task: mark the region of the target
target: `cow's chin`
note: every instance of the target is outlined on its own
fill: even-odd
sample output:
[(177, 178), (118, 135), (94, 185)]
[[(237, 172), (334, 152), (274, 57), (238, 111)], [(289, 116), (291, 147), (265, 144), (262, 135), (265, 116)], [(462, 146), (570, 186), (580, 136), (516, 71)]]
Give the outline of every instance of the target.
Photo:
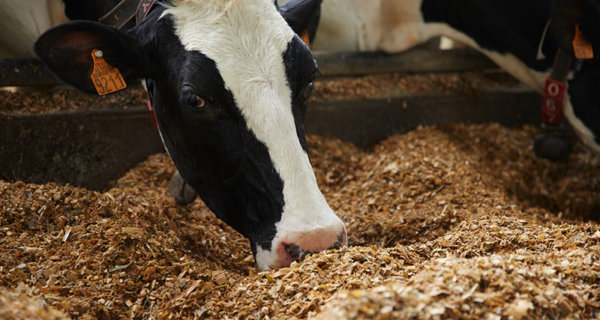
[[(257, 245), (255, 259), (257, 265), (257, 269), (261, 271), (266, 271), (272, 268), (278, 268), (284, 266), (280, 264), (277, 258), (277, 253), (268, 249), (264, 249)], [(290, 260), (288, 266), (293, 262), (293, 260), (290, 254)]]
[(266, 271), (272, 269), (288, 267), (296, 260), (292, 255), (288, 253), (285, 247), (282, 243), (278, 244), (275, 250), (270, 249), (262, 249), (259, 244), (257, 247), (255, 258), (258, 270), (262, 271)]

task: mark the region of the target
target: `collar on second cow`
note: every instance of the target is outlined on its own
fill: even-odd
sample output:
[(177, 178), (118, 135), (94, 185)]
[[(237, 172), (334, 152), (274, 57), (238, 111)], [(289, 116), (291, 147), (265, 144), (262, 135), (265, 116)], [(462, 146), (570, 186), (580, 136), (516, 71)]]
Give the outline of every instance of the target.
[(100, 22), (113, 27), (117, 29), (121, 29), (135, 17), (137, 25), (148, 15), (156, 0), (122, 0), (118, 5), (98, 20)]
[(567, 86), (566, 83), (573, 59), (582, 60), (593, 59), (594, 55), (593, 48), (589, 41), (583, 35), (577, 24), (573, 33), (572, 47), (572, 53), (562, 49), (558, 49), (555, 58), (551, 74), (546, 80), (544, 90), (542, 112), (542, 122), (547, 125), (560, 126), (562, 122), (566, 90)]
[(557, 52), (551, 74), (547, 79), (545, 83), (544, 89), (542, 111), (542, 122), (547, 125), (557, 126), (561, 126), (563, 113), (566, 88), (566, 82), (572, 60), (572, 56), (564, 51), (559, 49)]

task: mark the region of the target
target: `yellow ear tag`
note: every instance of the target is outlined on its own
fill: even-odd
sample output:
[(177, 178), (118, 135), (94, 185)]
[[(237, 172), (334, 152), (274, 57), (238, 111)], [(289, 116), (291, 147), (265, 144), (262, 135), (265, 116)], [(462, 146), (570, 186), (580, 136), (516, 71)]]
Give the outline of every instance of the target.
[(573, 47), (576, 58), (581, 60), (588, 59), (594, 59), (593, 48), (589, 42), (584, 36), (582, 32), (581, 32), (579, 28), (579, 24), (577, 24), (575, 30), (575, 35), (573, 41)]
[(107, 63), (103, 57), (103, 52), (97, 49), (93, 49), (91, 54), (94, 62), (93, 69), (91, 75), (91, 79), (99, 95), (104, 95), (118, 91), (126, 88), (127, 86), (118, 68), (112, 66)]
[(306, 31), (302, 33), (300, 37), (305, 44), (310, 47), (311, 43), (310, 45), (310, 39), (307, 31)]

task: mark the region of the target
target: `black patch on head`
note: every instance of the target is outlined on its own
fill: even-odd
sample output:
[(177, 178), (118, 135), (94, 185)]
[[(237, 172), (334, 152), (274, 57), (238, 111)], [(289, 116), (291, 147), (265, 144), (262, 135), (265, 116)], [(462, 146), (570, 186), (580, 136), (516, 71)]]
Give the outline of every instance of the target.
[(312, 82), (319, 72), (316, 62), (310, 50), (298, 36), (294, 36), (283, 55), (283, 60), (285, 65), (288, 82), (292, 95), (292, 109), (294, 116), (297, 133), (299, 139), (304, 150), (307, 150), (304, 128), (304, 121), (308, 100), (313, 89)]
[[(227, 89), (214, 61), (200, 52), (187, 52), (173, 31), (173, 22), (168, 17), (157, 19), (161, 12), (153, 12), (146, 22), (135, 29), (145, 52), (151, 56), (147, 59), (154, 62), (149, 73), (148, 88), (158, 123), (168, 151), (183, 178), (194, 188), (212, 211), (221, 219), (251, 240), (254, 252), (257, 244), (269, 249), (276, 232), (275, 223), (280, 221), (284, 205), (283, 194), (283, 182), (275, 169), (266, 146), (250, 130), (235, 103), (232, 93)], [(196, 106), (197, 96), (206, 103), (200, 108)]]

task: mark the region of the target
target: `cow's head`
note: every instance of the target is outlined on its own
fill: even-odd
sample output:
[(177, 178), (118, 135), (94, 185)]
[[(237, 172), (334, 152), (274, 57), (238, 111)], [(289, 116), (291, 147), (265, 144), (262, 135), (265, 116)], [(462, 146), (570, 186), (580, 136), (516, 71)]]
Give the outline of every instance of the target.
[(312, 81), (318, 70), (310, 51), (298, 35), (308, 30), (313, 37), (319, 14), (321, 0), (294, 0), (279, 8), (270, 0), (181, 0), (155, 8), (141, 24), (127, 32), (121, 32), (95, 22), (85, 21), (71, 22), (55, 28), (42, 35), (36, 44), (36, 52), (61, 79), (86, 92), (96, 93), (90, 78), (92, 49), (102, 49), (106, 62), (120, 69), (127, 82), (143, 79), (156, 114), (160, 132), (167, 150), (184, 179), (189, 182), (216, 215), (249, 239), (259, 268), (286, 266), (307, 252), (346, 245), (346, 235), (344, 225), (331, 209), (318, 188), (306, 150), (303, 123), (307, 100), (312, 88)]

